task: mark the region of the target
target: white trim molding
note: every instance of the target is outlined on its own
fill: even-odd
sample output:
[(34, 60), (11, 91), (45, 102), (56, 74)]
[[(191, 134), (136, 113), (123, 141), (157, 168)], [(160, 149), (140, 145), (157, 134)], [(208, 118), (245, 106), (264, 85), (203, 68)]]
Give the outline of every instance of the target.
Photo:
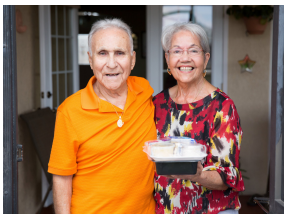
[(52, 71), (51, 48), (51, 36), (50, 13), (50, 6), (48, 5), (40, 5), (39, 7), (38, 5), (39, 11), (39, 31), (40, 53), (40, 94), (43, 93), (43, 99), (42, 96), (40, 101), (42, 109), (44, 107), (50, 107), (52, 110), (52, 98), (47, 98), (46, 94), (49, 90), (52, 94)]
[(146, 35), (146, 77), (154, 91), (153, 96), (157, 94), (162, 91), (163, 87), (163, 56), (161, 43), (162, 23), (162, 5), (146, 5), (146, 30), (147, 28)]
[(221, 5), (213, 5), (212, 10), (213, 10), (212, 21), (212, 48), (211, 52), (212, 64), (212, 68), (211, 81), (212, 85), (221, 89), (224, 89), (223, 80), (224, 75), (223, 62), (224, 57), (223, 56), (223, 49), (224, 51), (223, 42), (224, 36), (223, 27), (223, 6)]
[(228, 85), (228, 36), (229, 26), (228, 22), (229, 22), (227, 14), (226, 16), (226, 11), (228, 7), (229, 6), (223, 6), (223, 62), (222, 60), (223, 70), (222, 74), (223, 76), (223, 86), (220, 88), (226, 93), (227, 93)]
[(73, 93), (77, 92), (79, 89), (79, 73), (78, 54), (78, 9), (76, 8), (72, 8), (71, 11), (71, 15), (70, 13), (71, 18), (72, 40), (72, 44), (73, 44), (72, 49), (73, 57), (72, 55), (73, 67)]

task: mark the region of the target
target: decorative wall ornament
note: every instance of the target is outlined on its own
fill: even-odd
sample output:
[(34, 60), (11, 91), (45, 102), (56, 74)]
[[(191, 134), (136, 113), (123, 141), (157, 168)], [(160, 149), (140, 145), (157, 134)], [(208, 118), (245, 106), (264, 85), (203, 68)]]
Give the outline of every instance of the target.
[(27, 26), (23, 25), (22, 20), (23, 22), (22, 18), (22, 14), (20, 10), (18, 8), (16, 11), (16, 29), (18, 33), (22, 33), (26, 32), (27, 28)]
[(246, 55), (243, 60), (239, 60), (238, 63), (240, 64), (241, 68), (241, 73), (246, 72), (252, 73), (252, 69), (254, 65), (257, 62), (252, 60), (251, 60), (248, 55)]

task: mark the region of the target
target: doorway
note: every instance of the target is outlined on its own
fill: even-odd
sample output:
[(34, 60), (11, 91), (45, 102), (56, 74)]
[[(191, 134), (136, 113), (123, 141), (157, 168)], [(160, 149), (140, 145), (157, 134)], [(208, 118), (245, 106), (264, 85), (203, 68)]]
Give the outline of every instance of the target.
[(103, 5), (96, 5), (92, 6), (86, 5), (81, 5), (78, 14), (79, 17), (78, 22), (79, 35), (78, 33), (78, 60), (80, 76), (79, 77), (79, 83), (80, 89), (85, 88), (89, 79), (94, 75), (89, 65), (87, 52), (88, 48), (87, 43), (88, 35), (94, 22), (102, 19), (109, 18), (119, 18), (131, 27), (134, 46), (134, 50), (136, 53), (136, 64), (134, 68), (131, 73), (131, 76), (137, 76), (141, 77), (146, 78), (146, 54), (144, 50), (146, 47), (145, 32), (146, 34), (146, 6), (139, 5), (131, 6), (113, 5), (109, 6)]

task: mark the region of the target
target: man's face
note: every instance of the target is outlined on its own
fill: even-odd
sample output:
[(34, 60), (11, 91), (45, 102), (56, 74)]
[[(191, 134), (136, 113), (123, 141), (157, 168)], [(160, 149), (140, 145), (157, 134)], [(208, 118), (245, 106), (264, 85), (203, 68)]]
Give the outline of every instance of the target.
[(123, 30), (116, 28), (112, 27), (107, 29), (101, 30), (95, 33), (92, 38), (91, 48), (92, 50), (92, 56), (88, 52), (89, 58), (90, 66), (96, 78), (98, 83), (105, 88), (111, 91), (115, 91), (122, 90), (126, 85), (126, 81), (131, 72), (134, 67), (135, 63), (135, 51), (131, 56), (131, 50), (129, 37), (127, 33)]

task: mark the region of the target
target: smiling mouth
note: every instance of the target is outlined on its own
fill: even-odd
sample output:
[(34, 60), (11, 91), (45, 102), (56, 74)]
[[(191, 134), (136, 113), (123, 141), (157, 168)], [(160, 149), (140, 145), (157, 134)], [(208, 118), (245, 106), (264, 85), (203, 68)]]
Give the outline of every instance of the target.
[(181, 71), (191, 71), (195, 68), (193, 67), (179, 67), (177, 68)]
[(120, 74), (118, 73), (116, 74), (106, 74), (106, 76), (112, 77), (117, 76)]

